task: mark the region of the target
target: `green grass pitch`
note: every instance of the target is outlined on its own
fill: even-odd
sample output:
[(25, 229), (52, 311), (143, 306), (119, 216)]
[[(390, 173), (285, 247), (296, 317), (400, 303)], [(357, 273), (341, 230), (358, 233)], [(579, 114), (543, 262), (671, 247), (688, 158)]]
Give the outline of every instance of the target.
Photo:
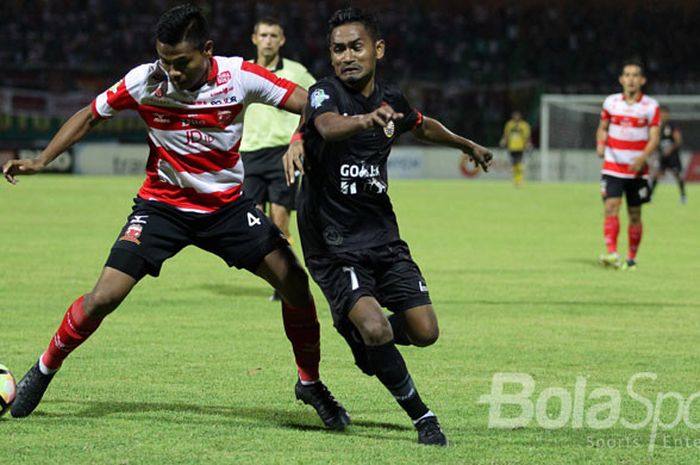
[[(314, 285), (322, 328), (322, 375), (331, 389), (351, 413), (354, 423), (345, 433), (324, 432), (314, 412), (293, 399), (294, 368), (278, 305), (268, 302), (269, 287), (245, 271), (229, 270), (219, 258), (189, 247), (165, 265), (160, 279), (146, 278), (94, 336), (69, 358), (34, 415), (22, 420), (0, 418), (0, 463), (9, 465), (55, 463), (84, 464), (378, 463), (397, 464), (696, 464), (700, 453), (700, 431), (684, 425), (658, 432), (655, 449), (649, 453), (650, 425), (636, 431), (617, 424), (610, 429), (574, 428), (545, 429), (534, 421), (525, 427), (507, 430), (488, 428), (489, 406), (477, 403), (490, 389), (495, 372), (527, 373), (537, 381), (532, 401), (547, 387), (561, 387), (573, 394), (576, 376), (588, 377), (587, 397), (596, 387), (610, 387), (623, 392), (622, 415), (641, 420), (646, 411), (624, 394), (629, 378), (637, 372), (656, 372), (657, 380), (641, 382), (636, 390), (651, 400), (659, 393), (677, 391), (686, 398), (700, 390), (700, 187), (689, 186), (689, 204), (681, 207), (673, 184), (661, 185), (654, 203), (644, 208), (644, 236), (635, 273), (601, 269), (595, 262), (602, 249), (602, 209), (597, 184), (530, 184), (517, 191), (509, 183), (393, 181), (391, 191), (402, 233), (426, 278), (440, 322), (441, 338), (433, 347), (401, 349), (420, 392), (441, 421), (452, 445), (444, 450), (415, 445), (416, 435), (404, 414), (376, 380), (362, 375), (352, 363), (350, 352), (333, 329), (325, 300)], [(0, 187), (0, 362), (10, 367), (18, 379), (44, 349), (72, 299), (91, 289), (126, 216), (141, 178), (65, 177), (47, 175)], [(674, 418), (674, 404), (669, 400), (661, 415), (668, 423)], [(700, 424), (700, 399), (693, 404), (691, 420)], [(626, 252), (626, 217), (622, 214), (621, 250)], [(553, 400), (547, 411), (555, 418), (560, 406)]]

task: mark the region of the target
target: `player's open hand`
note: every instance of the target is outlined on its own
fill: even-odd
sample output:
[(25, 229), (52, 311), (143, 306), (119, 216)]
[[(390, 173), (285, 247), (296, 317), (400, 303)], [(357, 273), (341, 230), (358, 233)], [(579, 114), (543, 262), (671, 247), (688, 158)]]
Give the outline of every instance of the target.
[(44, 166), (38, 159), (21, 159), (19, 160), (9, 160), (3, 165), (2, 170), (5, 179), (12, 184), (16, 184), (17, 182), (16, 176), (20, 174), (25, 175), (29, 175), (37, 173), (43, 170)]
[(470, 157), (472, 161), (484, 170), (484, 172), (488, 172), (488, 170), (492, 163), (493, 159), (493, 154), (489, 150), (482, 146), (475, 144), (474, 148), (472, 149), (470, 153), (464, 153)]
[(292, 142), (291, 142), (287, 151), (283, 157), (283, 163), (286, 181), (288, 186), (294, 184), (297, 173), (304, 174), (303, 163), (304, 149), (303, 140), (297, 140)]
[(646, 157), (642, 155), (633, 159), (631, 164), (630, 165), (630, 170), (636, 173), (642, 171), (642, 170), (646, 164)]
[(392, 121), (400, 120), (404, 117), (403, 113), (395, 112), (391, 106), (387, 104), (384, 104), (372, 112), (367, 114), (363, 115), (365, 128), (378, 127), (384, 128)]

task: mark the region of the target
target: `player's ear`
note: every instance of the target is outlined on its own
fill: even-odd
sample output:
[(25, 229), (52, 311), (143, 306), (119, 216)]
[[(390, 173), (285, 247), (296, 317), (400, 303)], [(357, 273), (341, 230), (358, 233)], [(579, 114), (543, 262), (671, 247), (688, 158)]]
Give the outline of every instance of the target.
[(281, 32), (280, 37), (280, 47), (282, 47), (286, 42), (286, 38), (283, 32)]
[(381, 60), (384, 56), (385, 52), (385, 43), (384, 39), (380, 39), (376, 41), (375, 46), (376, 58)]
[(644, 86), (646, 83), (646, 76), (642, 75), (641, 80), (641, 86)]
[(203, 50), (203, 54), (208, 57), (212, 57), (213, 55), (213, 49), (214, 45), (213, 40), (207, 40), (204, 45)]
[(624, 76), (620, 75), (618, 80), (620, 84), (620, 85), (624, 85), (623, 81), (623, 77)]

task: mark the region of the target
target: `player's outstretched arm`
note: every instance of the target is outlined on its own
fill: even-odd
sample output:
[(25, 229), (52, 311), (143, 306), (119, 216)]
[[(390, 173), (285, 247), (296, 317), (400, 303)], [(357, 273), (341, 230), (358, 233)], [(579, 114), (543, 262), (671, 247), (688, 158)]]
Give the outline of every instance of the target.
[(470, 140), (456, 134), (447, 129), (442, 123), (432, 118), (424, 117), (422, 124), (417, 127), (412, 131), (415, 136), (422, 140), (458, 149), (466, 154), (485, 171), (487, 171), (492, 162), (493, 156), (489, 150), (482, 146)]
[(16, 176), (20, 174), (25, 175), (35, 174), (39, 172), (62, 153), (84, 137), (100, 120), (95, 118), (92, 113), (90, 106), (86, 106), (74, 114), (59, 130), (39, 156), (33, 159), (10, 160), (3, 165), (2, 169), (5, 179), (12, 184), (17, 184)]
[(334, 112), (329, 112), (323, 113), (314, 119), (314, 123), (317, 130), (321, 136), (325, 141), (332, 142), (343, 140), (353, 136), (363, 130), (374, 127), (386, 127), (392, 121), (400, 120), (404, 117), (403, 113), (396, 113), (390, 105), (383, 105), (370, 113), (361, 115), (348, 116), (344, 116)]

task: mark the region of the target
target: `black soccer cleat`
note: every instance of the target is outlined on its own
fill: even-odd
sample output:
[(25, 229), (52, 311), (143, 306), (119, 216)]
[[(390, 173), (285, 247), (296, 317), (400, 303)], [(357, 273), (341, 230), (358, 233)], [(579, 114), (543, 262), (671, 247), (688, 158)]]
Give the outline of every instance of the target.
[(295, 394), (297, 399), (314, 408), (322, 421), (327, 428), (337, 430), (344, 430), (351, 420), (349, 415), (345, 409), (333, 396), (327, 388), (321, 381), (308, 385), (303, 385), (299, 379), (295, 386)]
[(39, 362), (37, 362), (24, 376), (17, 385), (16, 397), (11, 407), (11, 415), (16, 418), (26, 417), (32, 413), (38, 405), (55, 374), (45, 375), (39, 370)]
[(417, 421), (419, 422), (414, 425), (418, 432), (418, 443), (426, 445), (435, 445), (444, 447), (448, 447), (448, 441), (436, 417), (434, 416), (430, 416)]

